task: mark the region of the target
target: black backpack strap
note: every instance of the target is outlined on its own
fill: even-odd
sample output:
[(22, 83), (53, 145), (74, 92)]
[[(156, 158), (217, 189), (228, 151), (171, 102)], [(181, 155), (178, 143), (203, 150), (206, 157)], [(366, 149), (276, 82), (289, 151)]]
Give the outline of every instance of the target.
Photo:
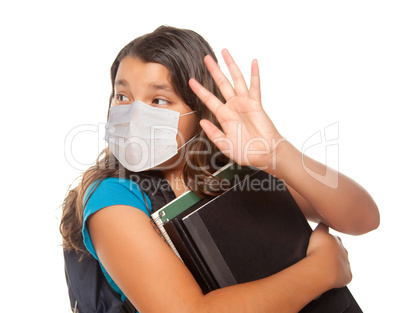
[(144, 202), (148, 211), (150, 215), (152, 214), (151, 209), (150, 209), (147, 201), (145, 195), (144, 191), (140, 188), (141, 191), (143, 196)]
[(126, 299), (123, 303), (123, 304), (120, 310), (120, 313), (136, 313), (137, 311), (136, 309), (128, 299)]
[(125, 301), (124, 301), (120, 310), (120, 313), (136, 313), (136, 309), (128, 299), (127, 297)]
[(148, 207), (148, 204), (144, 196), (144, 201), (147, 207), (148, 211), (153, 212), (152, 213), (158, 210), (165, 205), (176, 198), (174, 192), (168, 182), (160, 171), (150, 171), (142, 173), (134, 173), (130, 175), (130, 179), (137, 184), (142, 193), (147, 195), (150, 200), (151, 204), (151, 208)]

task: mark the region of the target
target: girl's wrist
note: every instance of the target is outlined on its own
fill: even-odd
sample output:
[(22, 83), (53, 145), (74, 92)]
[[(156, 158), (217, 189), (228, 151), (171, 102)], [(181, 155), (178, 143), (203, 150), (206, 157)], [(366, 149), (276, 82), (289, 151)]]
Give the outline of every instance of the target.
[(270, 174), (282, 179), (286, 178), (286, 170), (289, 166), (293, 157), (297, 153), (301, 153), (286, 139), (282, 137), (276, 141), (273, 152), (269, 155), (269, 159), (265, 166), (259, 167), (261, 169)]
[(333, 288), (337, 287), (338, 277), (334, 270), (331, 270), (327, 264), (325, 264), (325, 258), (317, 254), (313, 254), (306, 257), (305, 260), (308, 264), (305, 269), (307, 273), (311, 273), (312, 282), (320, 289), (324, 292)]

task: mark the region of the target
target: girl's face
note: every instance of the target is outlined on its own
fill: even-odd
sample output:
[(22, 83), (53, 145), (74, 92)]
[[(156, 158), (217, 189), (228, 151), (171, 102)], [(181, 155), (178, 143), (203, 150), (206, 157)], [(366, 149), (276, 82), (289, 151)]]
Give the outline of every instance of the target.
[[(170, 73), (166, 67), (158, 63), (145, 63), (136, 57), (127, 56), (121, 61), (116, 75), (115, 84), (115, 95), (113, 100), (111, 106), (122, 105), (128, 105), (137, 100), (141, 101), (149, 105), (176, 111), (182, 114), (192, 112), (192, 109), (183, 101), (179, 95), (175, 93), (170, 81)], [(196, 134), (198, 123), (195, 114), (189, 114), (179, 118), (177, 142), (179, 148)], [(177, 156), (161, 165), (165, 167), (172, 163), (173, 159), (177, 160)]]

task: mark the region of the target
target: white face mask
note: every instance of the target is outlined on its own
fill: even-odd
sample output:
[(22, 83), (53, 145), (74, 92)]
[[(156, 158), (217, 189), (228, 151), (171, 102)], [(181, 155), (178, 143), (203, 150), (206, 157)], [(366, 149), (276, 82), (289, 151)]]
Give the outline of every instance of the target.
[[(177, 154), (178, 148), (176, 139), (178, 128), (179, 117), (194, 113), (194, 111), (180, 115), (177, 111), (150, 106), (140, 101), (135, 101), (129, 105), (118, 105), (110, 108), (108, 121), (106, 125), (106, 129), (105, 140), (109, 143), (109, 148), (113, 154), (126, 169), (135, 172), (145, 171), (159, 165), (168, 160)], [(180, 149), (195, 137), (193, 137), (178, 149)]]

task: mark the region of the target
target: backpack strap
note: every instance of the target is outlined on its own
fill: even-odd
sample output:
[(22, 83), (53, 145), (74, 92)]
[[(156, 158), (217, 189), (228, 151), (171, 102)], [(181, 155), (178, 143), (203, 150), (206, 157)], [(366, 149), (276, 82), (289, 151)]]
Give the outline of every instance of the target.
[[(131, 178), (133, 180), (137, 183), (144, 197), (144, 201), (150, 214), (155, 212), (168, 203), (176, 198), (174, 192), (168, 182), (164, 177), (162, 173), (158, 171), (151, 171), (144, 174), (140, 173), (132, 175)], [(148, 203), (145, 200), (144, 191), (147, 195), (151, 202), (151, 208), (148, 207)]]
[(147, 200), (146, 200), (144, 191), (140, 188), (141, 191), (143, 196), (144, 202), (148, 211), (151, 216), (152, 213), (150, 208), (149, 208)]
[(128, 299), (127, 297), (126, 299), (123, 303), (120, 310), (120, 313), (136, 313), (137, 311), (136, 309)]

